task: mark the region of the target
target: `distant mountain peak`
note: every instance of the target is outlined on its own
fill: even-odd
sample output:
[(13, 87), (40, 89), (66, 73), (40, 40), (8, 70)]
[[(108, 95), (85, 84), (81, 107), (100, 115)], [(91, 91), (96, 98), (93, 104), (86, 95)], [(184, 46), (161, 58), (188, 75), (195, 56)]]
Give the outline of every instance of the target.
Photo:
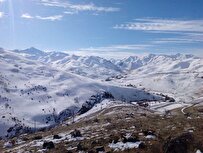
[(36, 48), (32, 47), (29, 48), (21, 51), (23, 51), (23, 52), (36, 53), (44, 53), (44, 51), (42, 51)]

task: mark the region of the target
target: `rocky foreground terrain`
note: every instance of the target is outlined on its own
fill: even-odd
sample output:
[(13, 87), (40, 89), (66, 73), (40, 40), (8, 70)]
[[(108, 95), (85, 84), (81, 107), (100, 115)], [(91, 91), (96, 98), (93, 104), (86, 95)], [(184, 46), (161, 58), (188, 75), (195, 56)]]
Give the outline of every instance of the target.
[(172, 55), (156, 55), (152, 54), (141, 57), (134, 56), (122, 59), (106, 59), (95, 56), (79, 56), (58, 52), (44, 52), (34, 48), (30, 48), (25, 50), (5, 50), (0, 48), (0, 153), (24, 153), (47, 152), (53, 153), (76, 152), (112, 152), (167, 153), (203, 153), (203, 99), (202, 95), (203, 91), (203, 58), (192, 55), (184, 55), (180, 54)]
[(32, 153), (37, 152), (58, 153), (87, 152), (91, 153), (102, 152), (113, 152), (146, 153), (200, 153), (203, 149), (203, 105), (199, 104), (196, 104), (190, 107), (180, 108), (165, 112), (164, 114), (161, 114), (140, 106), (128, 104), (118, 103), (114, 102), (117, 104), (104, 109), (100, 109), (100, 110), (88, 115), (88, 113), (82, 117), (76, 116), (67, 120), (60, 125), (50, 130), (46, 130), (30, 134), (24, 134), (9, 140), (10, 141), (2, 140), (0, 147), (2, 152), (9, 153), (9, 152), (16, 153)]

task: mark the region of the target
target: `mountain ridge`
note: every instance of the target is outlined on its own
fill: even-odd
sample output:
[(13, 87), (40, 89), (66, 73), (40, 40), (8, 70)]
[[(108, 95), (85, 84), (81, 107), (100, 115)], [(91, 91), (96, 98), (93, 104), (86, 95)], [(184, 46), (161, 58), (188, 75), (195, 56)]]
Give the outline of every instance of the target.
[[(203, 75), (203, 59), (190, 55), (184, 55), (180, 54), (174, 55), (158, 55), (152, 54), (141, 57), (133, 56), (118, 60), (109, 60), (96, 56), (83, 56), (71, 55), (59, 52), (53, 52), (47, 53), (33, 48), (21, 51), (19, 50), (9, 51), (0, 49), (0, 59), (1, 63), (0, 70), (0, 102), (1, 114), (0, 127), (3, 129), (1, 135), (9, 134), (11, 136), (16, 133), (13, 131), (7, 133), (8, 127), (15, 127), (16, 130), (23, 125), (23, 127), (30, 127), (34, 128), (35, 122), (38, 126), (38, 128), (56, 125), (57, 118), (65, 119), (71, 116), (71, 112), (82, 110), (81, 112), (91, 111), (94, 106), (98, 105), (104, 101), (103, 95), (107, 94), (114, 96), (114, 100), (125, 103), (133, 103), (138, 104), (138, 102), (142, 103), (154, 101), (159, 101), (157, 104), (153, 102), (153, 108), (157, 106), (161, 112), (168, 109), (184, 106), (185, 103), (189, 104), (202, 97)], [(173, 101), (173, 104), (164, 100), (169, 99)], [(107, 103), (112, 103), (112, 100), (107, 100)], [(33, 107), (37, 109), (32, 111)]]
[[(17, 53), (9, 51), (2, 51), (0, 55), (1, 66), (0, 67), (0, 116), (1, 114), (0, 125), (1, 129), (0, 136), (11, 136), (28, 130), (31, 126), (31, 130), (36, 129), (35, 124), (39, 128), (56, 125), (58, 116), (62, 119), (64, 118), (61, 114), (68, 118), (73, 110), (78, 111), (83, 107), (90, 108), (106, 99), (102, 94), (102, 92), (111, 94), (114, 99), (118, 101), (123, 101), (129, 104), (131, 101), (158, 100), (165, 99), (162, 96), (147, 92), (143, 90), (125, 86), (121, 86), (117, 84), (113, 84), (99, 80), (96, 80), (66, 71), (59, 68), (53, 67), (48, 63), (44, 63), (34, 59), (30, 59)], [(102, 96), (99, 101), (96, 97), (100, 97), (101, 94)]]

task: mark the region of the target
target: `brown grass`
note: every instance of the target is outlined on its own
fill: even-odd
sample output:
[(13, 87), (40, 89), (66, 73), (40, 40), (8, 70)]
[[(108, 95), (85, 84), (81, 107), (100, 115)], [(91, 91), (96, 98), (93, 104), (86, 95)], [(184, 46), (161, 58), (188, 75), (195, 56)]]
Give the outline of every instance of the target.
[[(60, 133), (70, 131), (76, 129), (80, 129), (85, 139), (79, 142), (61, 142), (60, 144), (56, 144), (56, 148), (47, 152), (54, 153), (63, 153), (67, 152), (67, 147), (76, 147), (79, 143), (86, 152), (90, 151), (95, 152), (95, 146), (104, 146), (106, 152), (113, 152), (113, 150), (108, 146), (110, 142), (115, 141), (120, 141), (122, 135), (124, 135), (127, 133), (131, 133), (140, 140), (144, 142), (146, 147), (143, 149), (132, 149), (123, 151), (123, 152), (136, 153), (163, 153), (162, 147), (165, 141), (169, 136), (173, 138), (182, 133), (187, 132), (191, 129), (193, 129), (194, 142), (190, 145), (190, 152), (194, 153), (196, 149), (203, 149), (203, 117), (202, 113), (198, 112), (198, 108), (194, 107), (188, 108), (186, 111), (191, 114), (191, 119), (189, 119), (181, 113), (180, 109), (177, 109), (172, 112), (175, 115), (164, 117), (160, 115), (152, 113), (146, 110), (138, 109), (138, 111), (136, 107), (121, 106), (123, 107), (116, 107), (104, 110), (91, 115), (91, 119), (84, 119), (77, 123), (72, 124), (68, 126), (60, 126), (46, 132), (39, 132), (25, 137), (29, 139), (27, 142), (31, 141), (32, 138), (37, 135), (46, 136)], [(156, 138), (155, 140), (146, 140), (144, 136), (138, 134), (145, 130), (150, 130), (155, 132)], [(36, 147), (26, 148), (26, 150), (31, 150), (36, 151), (40, 148)], [(108, 115), (108, 113), (114, 111), (113, 115), (112, 113)], [(143, 116), (143, 110), (146, 115), (147, 116)], [(77, 152), (75, 149), (71, 152)]]

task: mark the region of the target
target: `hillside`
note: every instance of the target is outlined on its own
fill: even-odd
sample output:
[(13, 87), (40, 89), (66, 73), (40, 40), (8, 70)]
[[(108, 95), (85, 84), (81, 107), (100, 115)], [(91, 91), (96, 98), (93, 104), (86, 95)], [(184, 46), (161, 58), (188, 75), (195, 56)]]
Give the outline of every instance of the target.
[(0, 95), (1, 121), (0, 119), (1, 131), (0, 136), (4, 136), (6, 135), (11, 136), (16, 134), (16, 132), (21, 133), (25, 131), (31, 131), (36, 128), (40, 128), (50, 126), (57, 124), (62, 120), (78, 112), (85, 112), (92, 108), (96, 103), (100, 103), (105, 99), (109, 99), (119, 100), (127, 102), (148, 100), (150, 101), (163, 99), (163, 97), (139, 89), (113, 84), (106, 82), (102, 82), (98, 80), (94, 80), (78, 75), (64, 71), (59, 68), (53, 67), (51, 64), (29, 59), (22, 56), (16, 53), (1, 50), (1, 54), (0, 58), (1, 62), (0, 73)]
[[(22, 51), (18, 51), (17, 53), (29, 59), (35, 59), (35, 61), (42, 62), (50, 65), (55, 68), (59, 68), (64, 71), (73, 73), (82, 76), (98, 80), (104, 80), (109, 81), (117, 85), (132, 85), (138, 88), (142, 89), (144, 88), (149, 91), (168, 94), (175, 98), (178, 102), (190, 102), (201, 97), (202, 90), (203, 84), (203, 58), (192, 55), (185, 55), (181, 54), (171, 55), (159, 55), (151, 54), (143, 56), (131, 56), (127, 58), (121, 59), (112, 59), (110, 60), (95, 56), (82, 56), (70, 55), (66, 53), (56, 52), (44, 52), (34, 48), (30, 48)], [(35, 51), (33, 54), (33, 50)]]
[[(91, 152), (95, 153), (100, 152), (114, 152), (125, 153), (127, 152), (132, 153), (136, 152), (145, 153), (171, 153), (175, 152), (180, 153), (199, 153), (203, 148), (202, 126), (203, 117), (200, 109), (203, 109), (202, 105), (196, 105), (185, 110), (190, 116), (182, 114), (181, 109), (177, 109), (170, 112), (170, 114), (158, 114), (147, 109), (130, 104), (123, 104), (116, 102), (103, 109), (88, 115), (87, 113), (84, 118), (76, 119), (76, 122), (72, 123), (72, 119), (65, 122), (59, 126), (50, 130), (38, 132), (34, 134), (22, 135), (20, 137), (11, 139), (15, 143), (12, 147), (3, 149), (4, 153), (11, 152), (41, 152), (58, 153), (67, 152), (71, 153), (82, 152)], [(7, 144), (8, 146), (8, 142), (0, 143), (0, 148)]]
[[(192, 144), (190, 150), (202, 150), (200, 141), (203, 139), (198, 136), (198, 132), (202, 125), (197, 126), (202, 118), (201, 114), (203, 83), (203, 59), (192, 55), (156, 55), (152, 54), (141, 57), (135, 56), (122, 59), (113, 59), (109, 60), (96, 56), (79, 56), (58, 52), (44, 52), (34, 48), (30, 48), (25, 50), (14, 50), (12, 51), (0, 49), (0, 129), (0, 137), (4, 139), (0, 143), (7, 151), (16, 152), (24, 152), (28, 146), (36, 152), (41, 150), (44, 142), (50, 140), (53, 141), (57, 148), (70, 150), (76, 153), (80, 143), (83, 151), (100, 146), (106, 150), (113, 151), (125, 152), (126, 149), (133, 152), (133, 150), (145, 146), (144, 150), (138, 150), (144, 153), (155, 149), (158, 152), (164, 148), (156, 148), (158, 144), (161, 147), (170, 135), (175, 137), (174, 133), (168, 133), (167, 128), (171, 126), (179, 127), (176, 133), (185, 133), (191, 128), (194, 130), (195, 144)], [(85, 137), (79, 138), (72, 138), (70, 132), (76, 128), (80, 130)], [(154, 135), (148, 136), (152, 141), (140, 135), (138, 134), (145, 130), (155, 131)], [(137, 136), (132, 138), (132, 142), (123, 142), (123, 135), (133, 134)], [(99, 125), (89, 131), (84, 127), (94, 126), (94, 122)], [(119, 142), (112, 143), (116, 131)], [(59, 135), (60, 139), (52, 140), (53, 133)], [(108, 141), (99, 142), (104, 133)], [(18, 139), (22, 134), (27, 135), (26, 140)], [(33, 137), (40, 135), (44, 136), (37, 141)], [(11, 139), (14, 139), (15, 143), (9, 147)], [(108, 133), (109, 128), (116, 130), (112, 133)], [(98, 136), (94, 137), (89, 133), (97, 133)], [(192, 119), (193, 122), (188, 125), (188, 119)], [(94, 145), (90, 146), (94, 141), (99, 141)], [(52, 152), (57, 151), (48, 149), (47, 152)], [(188, 108), (192, 108), (189, 112), (185, 112)], [(103, 127), (97, 131), (98, 126)], [(170, 120), (167, 124), (164, 120)], [(155, 148), (153, 148), (153, 144), (157, 144)], [(71, 144), (65, 145), (68, 141)], [(182, 122), (180, 127), (178, 122)], [(132, 126), (132, 130), (127, 130)], [(10, 138), (7, 142), (5, 138)], [(45, 131), (41, 133), (37, 132)]]

